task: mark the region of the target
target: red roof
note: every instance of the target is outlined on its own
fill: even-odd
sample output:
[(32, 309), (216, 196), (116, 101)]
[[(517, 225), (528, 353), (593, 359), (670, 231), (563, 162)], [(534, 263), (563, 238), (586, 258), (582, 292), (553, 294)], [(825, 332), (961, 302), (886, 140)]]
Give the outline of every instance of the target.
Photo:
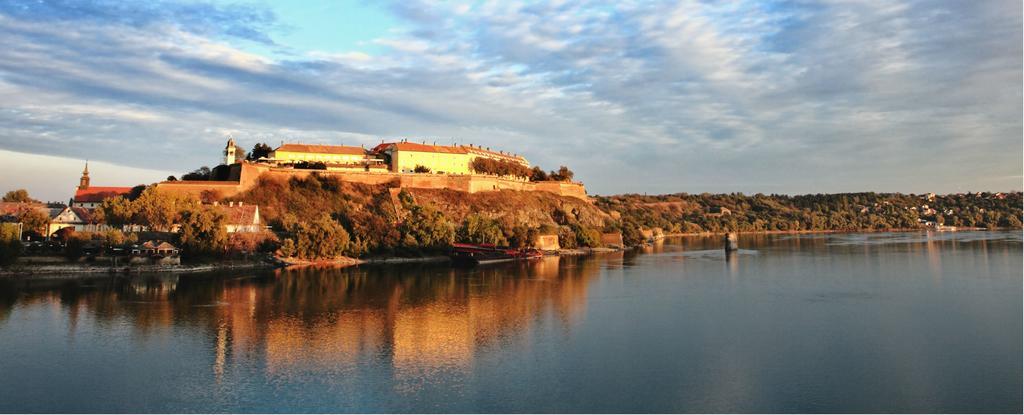
[(303, 144), (283, 144), (274, 151), (281, 151), (303, 153), (347, 154), (354, 155), (364, 155), (366, 150), (361, 147), (335, 145), (325, 145)]
[(127, 195), (132, 189), (132, 187), (95, 187), (91, 186), (85, 189), (78, 189), (74, 197), (74, 202), (101, 202), (107, 199), (119, 196)]
[(471, 153), (475, 152), (493, 157), (504, 159), (513, 160), (517, 162), (526, 162), (526, 160), (523, 156), (507, 153), (502, 153), (498, 151), (494, 151), (487, 149), (479, 147), (469, 147), (463, 146)]
[(36, 209), (46, 213), (46, 205), (41, 203), (21, 202), (0, 202), (0, 216), (16, 216), (25, 210)]

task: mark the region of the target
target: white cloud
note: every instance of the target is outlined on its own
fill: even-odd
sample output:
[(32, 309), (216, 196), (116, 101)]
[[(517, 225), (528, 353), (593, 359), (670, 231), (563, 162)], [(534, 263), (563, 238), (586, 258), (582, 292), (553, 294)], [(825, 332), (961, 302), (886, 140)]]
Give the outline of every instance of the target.
[[(274, 60), (238, 50), (230, 42), (161, 15), (143, 27), (93, 21), (4, 17), (0, 6), (0, 34), (9, 46), (0, 50), (0, 147), (22, 151), (87, 157), (180, 171), (216, 162), (225, 133), (233, 133), (250, 146), (257, 141), (295, 140), (371, 144), (382, 138), (413, 137), (476, 143), (517, 151), (550, 169), (567, 163), (597, 192), (652, 191), (729, 191), (948, 190), (972, 181), (995, 190), (1021, 187), (1015, 176), (1021, 169), (1021, 4), (1008, 1), (972, 3), (938, 2), (783, 4), (754, 2), (586, 3), (398, 4), (394, 10), (411, 25), (375, 42), (386, 50), (372, 56), (358, 52), (293, 54), (297, 60)], [(252, 38), (263, 39), (254, 29), (234, 27)]]

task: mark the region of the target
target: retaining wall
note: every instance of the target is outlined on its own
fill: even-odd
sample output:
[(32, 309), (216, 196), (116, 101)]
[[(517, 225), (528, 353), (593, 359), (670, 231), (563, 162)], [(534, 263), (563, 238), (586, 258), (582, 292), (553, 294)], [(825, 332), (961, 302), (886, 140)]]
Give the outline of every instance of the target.
[(237, 177), (237, 181), (171, 181), (158, 183), (157, 188), (162, 191), (166, 191), (198, 197), (205, 191), (215, 191), (222, 197), (230, 197), (255, 186), (260, 176), (265, 175), (286, 179), (292, 177), (305, 177), (314, 173), (336, 177), (342, 181), (375, 185), (392, 184), (402, 188), (435, 189), (448, 189), (471, 193), (504, 190), (529, 191), (540, 191), (587, 200), (586, 190), (582, 183), (572, 182), (529, 182), (524, 180), (484, 175), (454, 175), (422, 173), (397, 173), (387, 172), (303, 170), (274, 167), (249, 163), (242, 163), (232, 167), (232, 179)]

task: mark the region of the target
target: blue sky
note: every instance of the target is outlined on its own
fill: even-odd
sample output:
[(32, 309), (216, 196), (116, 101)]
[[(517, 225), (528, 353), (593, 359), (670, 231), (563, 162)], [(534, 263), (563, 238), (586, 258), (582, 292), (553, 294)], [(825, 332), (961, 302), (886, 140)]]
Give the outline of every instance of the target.
[(94, 160), (93, 183), (115, 185), (146, 183), (216, 162), (228, 134), (244, 145), (290, 141), (370, 145), (402, 137), (445, 143), (473, 143), (515, 151), (549, 170), (568, 164), (595, 194), (691, 192), (802, 193), (854, 191), (945, 192), (1022, 189), (1022, 14), (1020, 1), (866, 1), (496, 2), (232, 1), (146, 2), (9, 0), (0, 7), (0, 164), (0, 190), (23, 186), (43, 199), (64, 200), (70, 195), (83, 159)]

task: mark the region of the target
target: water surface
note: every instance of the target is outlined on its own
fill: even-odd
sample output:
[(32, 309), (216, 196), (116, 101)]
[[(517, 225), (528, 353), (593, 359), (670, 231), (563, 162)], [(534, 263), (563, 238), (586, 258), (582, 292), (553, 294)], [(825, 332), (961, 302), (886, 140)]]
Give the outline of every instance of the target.
[(1022, 412), (1022, 246), (1020, 233), (967, 232), (753, 236), (741, 238), (741, 252), (726, 258), (716, 238), (671, 239), (643, 251), (458, 269), (435, 265), (380, 266), (336, 269), (91, 279), (71, 282), (0, 280), (0, 412), (24, 412), (809, 412)]

